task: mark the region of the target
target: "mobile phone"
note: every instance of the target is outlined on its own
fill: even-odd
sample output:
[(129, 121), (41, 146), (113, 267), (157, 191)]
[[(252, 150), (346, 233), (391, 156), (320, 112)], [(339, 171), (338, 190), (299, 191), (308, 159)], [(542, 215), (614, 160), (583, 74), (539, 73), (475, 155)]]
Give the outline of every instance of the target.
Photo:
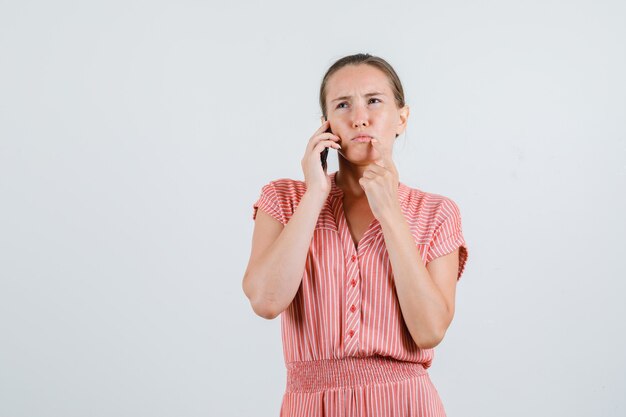
[[(323, 151), (322, 151), (320, 155), (321, 159), (321, 164), (324, 171), (328, 170), (327, 169), (327, 158), (329, 150), (328, 146), (327, 148), (326, 146)], [(332, 133), (330, 127), (324, 132), (327, 133)], [(327, 120), (326, 116), (325, 119), (326, 120)]]

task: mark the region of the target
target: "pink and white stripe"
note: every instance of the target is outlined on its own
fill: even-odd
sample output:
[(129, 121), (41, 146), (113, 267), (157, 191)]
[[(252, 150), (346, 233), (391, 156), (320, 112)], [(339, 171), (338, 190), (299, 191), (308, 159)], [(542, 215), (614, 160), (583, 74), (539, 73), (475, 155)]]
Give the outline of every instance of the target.
[[(326, 203), (320, 214), (314, 231), (299, 290), (290, 305), (281, 315), (281, 327), (284, 357), (287, 370), (287, 384), (281, 408), (281, 417), (292, 416), (422, 416), (445, 417), (444, 407), (427, 371), (433, 361), (434, 349), (419, 349), (413, 341), (403, 320), (393, 281), (393, 275), (380, 224), (375, 218), (356, 246), (352, 239), (343, 210), (343, 191), (335, 185), (335, 172), (330, 174), (332, 187)], [(449, 198), (410, 187), (400, 182), (398, 192), (402, 209), (422, 260), (427, 263), (460, 247), (458, 280), (462, 274), (468, 255), (467, 247), (462, 234), (460, 211), (455, 202)], [(259, 207), (284, 225), (289, 221), (306, 189), (304, 181), (282, 178), (268, 183), (262, 188), (260, 197), (253, 205), (253, 220)]]

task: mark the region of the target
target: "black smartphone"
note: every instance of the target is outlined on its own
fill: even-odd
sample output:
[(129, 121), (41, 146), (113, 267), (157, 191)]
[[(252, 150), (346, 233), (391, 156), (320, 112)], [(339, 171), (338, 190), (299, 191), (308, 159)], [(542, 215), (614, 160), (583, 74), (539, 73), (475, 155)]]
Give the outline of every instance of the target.
[[(321, 164), (324, 171), (328, 170), (327, 169), (327, 158), (329, 150), (328, 146), (327, 148), (326, 146), (323, 151), (322, 151), (320, 155), (321, 159)], [(324, 132), (327, 133), (332, 133), (330, 127)], [(326, 120), (327, 120), (326, 116), (325, 119)]]

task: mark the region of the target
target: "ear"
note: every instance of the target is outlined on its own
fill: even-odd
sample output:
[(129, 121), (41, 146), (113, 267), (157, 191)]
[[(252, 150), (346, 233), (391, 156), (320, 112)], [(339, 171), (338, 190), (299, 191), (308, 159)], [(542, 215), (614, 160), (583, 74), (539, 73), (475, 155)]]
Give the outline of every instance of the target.
[(408, 105), (406, 105), (401, 109), (400, 110), (400, 122), (398, 125), (398, 129), (396, 133), (396, 137), (403, 133), (406, 128), (410, 112), (410, 109)]

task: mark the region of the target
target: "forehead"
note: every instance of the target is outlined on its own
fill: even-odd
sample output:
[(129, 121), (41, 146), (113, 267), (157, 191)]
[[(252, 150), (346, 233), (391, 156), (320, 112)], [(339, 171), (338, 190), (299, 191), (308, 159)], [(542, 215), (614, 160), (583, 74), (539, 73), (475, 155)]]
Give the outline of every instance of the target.
[(340, 69), (329, 78), (327, 82), (327, 97), (330, 101), (339, 96), (348, 96), (365, 94), (366, 93), (376, 91), (386, 94), (391, 94), (391, 87), (387, 76), (384, 72), (373, 66), (364, 64), (358, 65), (349, 65)]

